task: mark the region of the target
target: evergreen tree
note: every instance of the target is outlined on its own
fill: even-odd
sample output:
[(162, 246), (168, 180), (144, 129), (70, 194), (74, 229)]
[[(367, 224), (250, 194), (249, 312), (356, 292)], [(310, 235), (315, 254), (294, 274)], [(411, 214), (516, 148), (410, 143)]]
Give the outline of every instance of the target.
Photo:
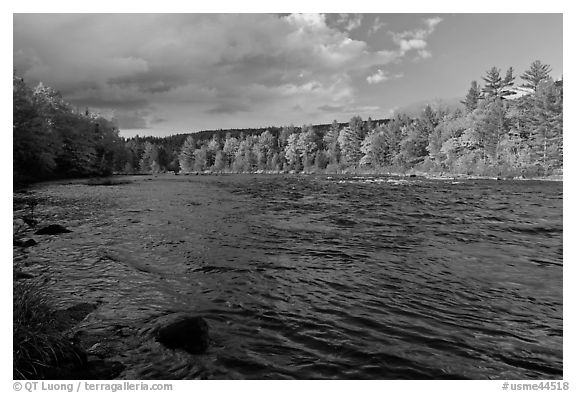
[(552, 68), (548, 65), (544, 64), (539, 60), (537, 60), (531, 63), (530, 68), (519, 77), (525, 81), (520, 87), (524, 88), (533, 93), (536, 92), (537, 85), (542, 81), (548, 79)]
[(530, 141), (534, 157), (534, 162), (542, 168), (544, 176), (550, 174), (551, 170), (562, 167), (563, 151), (563, 143), (562, 139), (563, 129), (563, 98), (561, 89), (555, 85), (551, 78), (539, 81), (535, 94), (531, 101), (532, 105), (531, 115), (528, 122), (532, 136)]
[(502, 78), (500, 74), (500, 70), (496, 67), (492, 67), (483, 78), (486, 83), (483, 89), (483, 93), (485, 94), (487, 98), (491, 98), (495, 97), (500, 99), (514, 94), (512, 88), (514, 84), (513, 68), (511, 67), (508, 69), (504, 78)]
[(478, 103), (482, 96), (482, 92), (480, 87), (476, 81), (472, 81), (471, 86), (466, 96), (465, 100), (460, 102), (465, 105), (467, 112), (472, 112), (478, 107)]

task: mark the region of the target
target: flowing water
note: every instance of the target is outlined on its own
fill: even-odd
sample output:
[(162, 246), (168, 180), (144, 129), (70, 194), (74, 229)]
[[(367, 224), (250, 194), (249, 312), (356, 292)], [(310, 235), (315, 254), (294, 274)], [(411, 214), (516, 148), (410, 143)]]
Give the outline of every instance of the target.
[[(562, 182), (466, 180), (429, 180), (421, 178), (238, 175), (234, 176), (180, 176), (137, 179), (131, 184), (103, 187), (78, 184), (42, 186), (31, 191), (42, 201), (36, 210), (43, 221), (62, 223), (75, 232), (54, 237), (39, 237), (39, 244), (20, 257), (30, 272), (50, 277), (50, 287), (61, 308), (82, 301), (96, 302), (100, 305), (78, 328), (113, 347), (111, 335), (124, 344), (114, 356), (128, 367), (119, 378), (253, 378), (435, 379), (440, 378), (557, 379), (563, 376)], [(204, 316), (210, 325), (212, 342), (206, 355), (194, 355), (166, 349), (145, 334), (155, 319), (171, 312), (187, 312)]]

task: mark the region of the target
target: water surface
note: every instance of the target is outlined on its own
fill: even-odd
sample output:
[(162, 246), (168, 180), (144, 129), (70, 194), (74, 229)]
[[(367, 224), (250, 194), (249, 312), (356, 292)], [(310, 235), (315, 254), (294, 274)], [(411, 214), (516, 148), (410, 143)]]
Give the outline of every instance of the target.
[[(497, 379), (562, 378), (562, 182), (404, 179), (384, 177), (240, 176), (180, 176), (137, 179), (134, 183), (108, 187), (92, 187), (80, 184), (49, 186), (33, 191), (47, 199), (38, 209), (46, 220), (64, 222), (75, 232), (41, 242), (26, 255), (33, 268), (52, 276), (51, 288), (63, 307), (78, 301), (98, 301), (101, 305), (80, 327), (90, 334), (124, 331), (122, 353), (115, 358), (128, 366), (120, 378), (298, 378), (425, 379), (448, 378)], [(213, 343), (207, 354), (199, 356), (168, 350), (146, 337), (146, 328), (157, 316), (176, 311), (203, 314), (211, 327)]]

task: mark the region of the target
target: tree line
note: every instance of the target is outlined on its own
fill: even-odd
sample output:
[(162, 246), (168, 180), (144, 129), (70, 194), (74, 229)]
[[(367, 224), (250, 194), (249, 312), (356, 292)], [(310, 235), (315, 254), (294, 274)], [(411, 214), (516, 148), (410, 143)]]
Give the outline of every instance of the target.
[(75, 176), (101, 173), (220, 172), (254, 172), (258, 171), (324, 173), (368, 172), (377, 173), (414, 171), (493, 176), (544, 176), (562, 173), (563, 82), (550, 78), (551, 67), (537, 60), (520, 76), (521, 84), (515, 87), (516, 75), (511, 67), (504, 74), (496, 67), (492, 67), (482, 78), (483, 84), (473, 81), (462, 102), (463, 107), (453, 110), (447, 108), (426, 106), (417, 117), (400, 113), (389, 119), (375, 121), (354, 116), (346, 123), (277, 127), (262, 129), (205, 131), (200, 133), (175, 135), (163, 138), (149, 137), (119, 138), (117, 130), (111, 122), (88, 113), (74, 113), (54, 90), (41, 86), (30, 90), (16, 77), (14, 84), (14, 168), (24, 175), (45, 175), (46, 170), (58, 175)]
[(124, 147), (124, 141), (120, 138), (118, 129), (111, 121), (89, 111), (79, 112), (63, 99), (57, 91), (40, 83), (34, 89), (27, 86), (23, 79), (13, 75), (13, 180), (16, 185), (44, 179), (106, 175), (112, 174), (117, 163), (117, 159)]

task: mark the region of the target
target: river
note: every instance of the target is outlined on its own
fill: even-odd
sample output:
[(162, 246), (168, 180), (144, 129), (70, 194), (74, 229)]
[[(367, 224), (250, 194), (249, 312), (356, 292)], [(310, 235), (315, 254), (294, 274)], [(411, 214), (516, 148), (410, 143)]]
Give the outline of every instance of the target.
[[(108, 186), (91, 186), (77, 182), (35, 186), (28, 193), (38, 199), (37, 216), (43, 223), (61, 223), (74, 232), (57, 236), (37, 236), (38, 244), (15, 257), (28, 273), (47, 277), (56, 307), (64, 308), (84, 301), (99, 305), (76, 329), (96, 344), (107, 347), (108, 356), (127, 365), (119, 379), (187, 379), (191, 378), (302, 379), (561, 379), (563, 374), (563, 303), (562, 182), (535, 181), (445, 180), (390, 177), (235, 175), (225, 176), (167, 176), (130, 177), (131, 183)], [(210, 327), (212, 342), (207, 354), (195, 355), (167, 349), (145, 335), (156, 319), (173, 311), (203, 315)]]

